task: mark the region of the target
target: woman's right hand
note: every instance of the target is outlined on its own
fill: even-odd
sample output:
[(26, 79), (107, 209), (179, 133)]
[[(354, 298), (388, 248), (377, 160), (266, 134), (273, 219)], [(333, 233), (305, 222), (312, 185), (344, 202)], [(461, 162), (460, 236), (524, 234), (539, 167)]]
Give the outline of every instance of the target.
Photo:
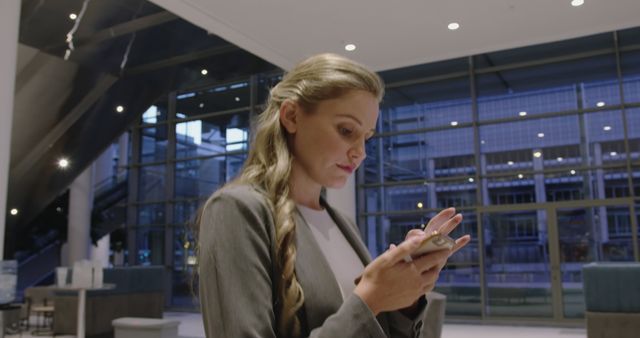
[(359, 282), (354, 291), (368, 306), (375, 315), (385, 311), (392, 311), (404, 308), (414, 303), (416, 299), (432, 289), (439, 275), (441, 267), (445, 264), (450, 254), (448, 250), (437, 251), (417, 258), (410, 262), (406, 262), (404, 258), (416, 250), (426, 235), (422, 234), (408, 239), (396, 247), (385, 252), (370, 263), (365, 269)]

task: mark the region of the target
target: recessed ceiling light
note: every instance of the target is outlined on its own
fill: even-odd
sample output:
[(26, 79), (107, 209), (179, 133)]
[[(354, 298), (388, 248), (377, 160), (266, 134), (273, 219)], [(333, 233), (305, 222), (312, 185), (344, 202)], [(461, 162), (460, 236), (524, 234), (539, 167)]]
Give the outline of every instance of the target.
[(558, 162), (562, 162), (564, 160), (563, 157), (558, 157), (557, 160)]
[(417, 205), (418, 208), (421, 209), (423, 208), (423, 203), (422, 202), (418, 202)]
[(15, 216), (16, 215), (18, 214), (18, 209), (14, 208), (10, 210), (10, 214)]
[(453, 121), (449, 124), (451, 124), (451, 126), (457, 126), (458, 124), (458, 122), (457, 121)]
[(610, 126), (604, 126), (603, 129), (605, 131), (609, 131), (613, 128)]
[(571, 3), (572, 6), (576, 7), (580, 6), (584, 4), (584, 0), (572, 0)]
[(459, 23), (455, 22), (453, 22), (448, 24), (448, 29), (451, 30), (456, 30), (460, 28), (460, 27)]
[(542, 154), (540, 151), (537, 151), (533, 153), (534, 157), (539, 158), (543, 155)]
[(124, 111), (124, 107), (120, 105), (119, 105), (115, 108), (116, 112), (121, 113)]
[(618, 155), (617, 152), (613, 151), (614, 152), (610, 152), (610, 156), (614, 157)]
[(468, 181), (472, 183), (474, 182), (474, 178), (468, 178)]
[(575, 170), (571, 170), (570, 173), (571, 175), (575, 175), (576, 173), (576, 171)]
[(199, 108), (203, 108), (204, 107), (204, 103), (200, 103), (199, 106)]
[(601, 107), (605, 106), (606, 103), (604, 101), (600, 101), (596, 103), (596, 105), (597, 107)]
[(238, 102), (240, 101), (240, 98), (239, 97), (235, 97), (235, 101)]
[(519, 116), (523, 117), (527, 115), (527, 112), (525, 111), (521, 111), (520, 113), (519, 111)]
[(545, 134), (543, 133), (538, 133), (537, 136), (539, 138), (544, 138)]
[(521, 179), (523, 179), (524, 175), (522, 174), (518, 174), (518, 178)]
[(69, 165), (69, 161), (65, 158), (60, 158), (58, 162), (58, 167), (62, 169), (64, 169), (68, 167)]
[(207, 75), (208, 74), (208, 70), (206, 69), (202, 69), (201, 72), (202, 75)]
[(346, 51), (355, 51), (356, 49), (356, 45), (354, 44), (346, 44), (344, 48), (345, 48)]
[(509, 161), (506, 163), (510, 166), (514, 165), (514, 162), (513, 161)]
[(70, 12), (69, 17), (71, 20), (76, 20), (77, 18), (77, 14), (73, 13), (71, 13)]

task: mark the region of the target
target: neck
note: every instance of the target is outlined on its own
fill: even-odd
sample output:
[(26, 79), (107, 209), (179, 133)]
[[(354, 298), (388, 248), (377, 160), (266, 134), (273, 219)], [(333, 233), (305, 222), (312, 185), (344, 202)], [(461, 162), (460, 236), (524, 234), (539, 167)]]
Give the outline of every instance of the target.
[(306, 175), (302, 169), (294, 162), (292, 165), (290, 177), (289, 181), (291, 197), (296, 204), (299, 204), (312, 209), (320, 210), (323, 208), (320, 203), (320, 197), (322, 186), (314, 181)]

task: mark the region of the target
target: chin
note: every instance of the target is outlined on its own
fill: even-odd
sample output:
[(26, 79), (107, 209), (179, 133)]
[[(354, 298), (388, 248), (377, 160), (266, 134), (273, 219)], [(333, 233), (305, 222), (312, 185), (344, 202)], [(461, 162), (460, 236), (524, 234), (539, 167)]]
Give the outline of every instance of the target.
[(343, 188), (346, 185), (347, 179), (346, 177), (344, 178), (335, 179), (331, 180), (324, 185), (325, 188), (334, 189), (339, 189)]

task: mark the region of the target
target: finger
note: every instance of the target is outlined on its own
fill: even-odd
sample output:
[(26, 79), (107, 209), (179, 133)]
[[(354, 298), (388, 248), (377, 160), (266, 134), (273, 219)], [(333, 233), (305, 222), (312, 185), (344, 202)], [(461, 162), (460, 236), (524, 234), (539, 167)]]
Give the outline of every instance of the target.
[(423, 235), (424, 233), (425, 232), (421, 229), (413, 229), (409, 231), (406, 236), (405, 239), (408, 239), (415, 236)]
[(438, 229), (433, 229), (436, 230), (440, 233), (447, 235), (450, 233), (462, 222), (463, 218), (462, 214), (457, 214), (451, 218), (444, 224)]
[(435, 270), (430, 270), (421, 274), (421, 279), (422, 285), (431, 285), (433, 286), (437, 281), (439, 277), (439, 272), (441, 271), (433, 269)]
[(430, 270), (440, 265), (447, 260), (450, 254), (450, 250), (441, 250), (429, 253), (428, 253), (413, 260), (414, 264), (415, 264), (418, 271), (422, 272)]
[(425, 232), (429, 233), (440, 228), (440, 225), (445, 222), (452, 217), (455, 213), (455, 208), (451, 208), (445, 209), (443, 210), (430, 220), (425, 230)]
[(469, 235), (465, 235), (461, 237), (457, 239), (456, 238), (456, 242), (450, 253), (451, 256), (453, 254), (469, 243), (471, 239), (471, 236)]
[(390, 243), (389, 250), (393, 250), (394, 249), (397, 247), (396, 245), (392, 243), (391, 245)]
[(404, 259), (404, 257), (408, 256), (418, 248), (426, 236), (422, 235), (420, 236), (416, 236), (406, 240), (392, 250), (389, 250), (382, 254), (383, 261), (389, 265), (393, 265), (400, 261)]

